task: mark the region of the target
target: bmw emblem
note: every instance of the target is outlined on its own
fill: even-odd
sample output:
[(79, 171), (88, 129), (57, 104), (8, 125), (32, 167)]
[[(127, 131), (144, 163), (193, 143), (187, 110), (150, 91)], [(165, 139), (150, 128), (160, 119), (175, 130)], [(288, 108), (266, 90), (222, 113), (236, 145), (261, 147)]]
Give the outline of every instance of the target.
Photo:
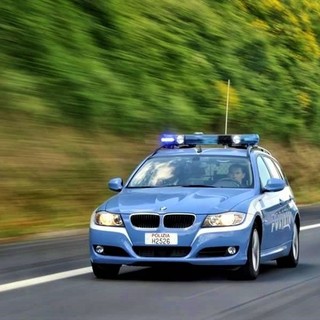
[(166, 211), (167, 209), (167, 207), (163, 206), (164, 207), (160, 207), (160, 211)]

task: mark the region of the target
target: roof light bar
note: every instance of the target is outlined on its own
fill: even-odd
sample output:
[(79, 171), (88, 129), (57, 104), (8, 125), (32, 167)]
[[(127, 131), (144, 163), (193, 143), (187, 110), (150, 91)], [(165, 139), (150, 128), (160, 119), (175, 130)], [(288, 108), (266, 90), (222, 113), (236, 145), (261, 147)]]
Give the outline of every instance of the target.
[(162, 135), (160, 140), (161, 146), (166, 147), (170, 147), (186, 145), (219, 145), (238, 146), (242, 147), (247, 146), (253, 146), (258, 144), (260, 139), (258, 134), (229, 134), (225, 135), (209, 134), (196, 133), (194, 134), (179, 135), (171, 134), (166, 134)]

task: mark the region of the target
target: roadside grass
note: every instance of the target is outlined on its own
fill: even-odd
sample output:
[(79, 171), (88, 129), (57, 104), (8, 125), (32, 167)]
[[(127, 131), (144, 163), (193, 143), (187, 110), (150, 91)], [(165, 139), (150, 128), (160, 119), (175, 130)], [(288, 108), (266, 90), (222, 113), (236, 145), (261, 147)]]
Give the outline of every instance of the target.
[[(157, 146), (157, 135), (153, 133), (144, 133), (140, 140), (136, 137), (118, 136), (98, 130), (90, 131), (46, 124), (28, 118), (24, 119), (0, 119), (0, 177), (0, 241), (23, 237), (39, 233), (63, 230), (71, 230), (88, 227), (90, 216), (95, 207), (107, 198), (114, 194), (107, 189), (107, 181), (113, 177), (120, 176), (125, 180), (136, 165)], [(310, 145), (297, 143), (288, 147), (262, 139), (261, 145), (273, 153), (280, 161), (288, 177), (297, 200), (298, 204), (320, 202), (320, 176), (318, 172), (318, 161), (320, 154), (320, 150)]]
[(320, 202), (320, 181), (319, 166), (320, 148), (306, 143), (302, 141), (293, 143), (289, 145), (283, 145), (269, 141), (265, 143), (265, 147), (278, 159), (287, 176), (295, 196), (296, 200), (299, 205), (306, 204), (316, 203)]

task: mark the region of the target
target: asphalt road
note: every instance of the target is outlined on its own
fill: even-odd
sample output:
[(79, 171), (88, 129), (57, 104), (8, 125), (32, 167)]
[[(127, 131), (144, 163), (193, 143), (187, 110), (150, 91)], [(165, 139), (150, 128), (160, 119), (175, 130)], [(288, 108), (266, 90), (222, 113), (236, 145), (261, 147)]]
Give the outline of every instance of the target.
[(229, 281), (223, 271), (210, 268), (189, 268), (183, 273), (178, 269), (163, 270), (150, 268), (132, 267), (122, 267), (118, 280), (97, 280), (90, 271), (89, 262), (87, 231), (81, 231), (78, 235), (43, 238), (22, 243), (0, 245), (0, 320), (45, 320), (49, 319), (70, 320), (122, 319), (139, 320), (181, 319), (212, 320), (225, 319), (268, 320), (320, 319), (319, 303), (320, 299), (320, 206), (300, 207), (303, 229), (301, 233), (301, 250), (300, 263), (296, 269), (278, 269), (275, 263), (264, 264), (259, 278), (255, 281)]

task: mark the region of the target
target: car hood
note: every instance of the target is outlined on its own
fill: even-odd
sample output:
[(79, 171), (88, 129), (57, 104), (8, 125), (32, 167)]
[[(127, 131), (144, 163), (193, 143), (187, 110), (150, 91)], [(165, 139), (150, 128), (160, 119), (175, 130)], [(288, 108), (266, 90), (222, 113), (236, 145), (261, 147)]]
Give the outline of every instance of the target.
[(246, 212), (247, 208), (246, 202), (254, 196), (254, 189), (228, 189), (177, 187), (168, 188), (132, 189), (124, 189), (124, 190), (101, 205), (98, 209), (108, 211), (115, 213), (128, 214), (139, 212), (191, 212), (197, 214), (203, 214), (223, 212), (233, 210), (238, 210)]

